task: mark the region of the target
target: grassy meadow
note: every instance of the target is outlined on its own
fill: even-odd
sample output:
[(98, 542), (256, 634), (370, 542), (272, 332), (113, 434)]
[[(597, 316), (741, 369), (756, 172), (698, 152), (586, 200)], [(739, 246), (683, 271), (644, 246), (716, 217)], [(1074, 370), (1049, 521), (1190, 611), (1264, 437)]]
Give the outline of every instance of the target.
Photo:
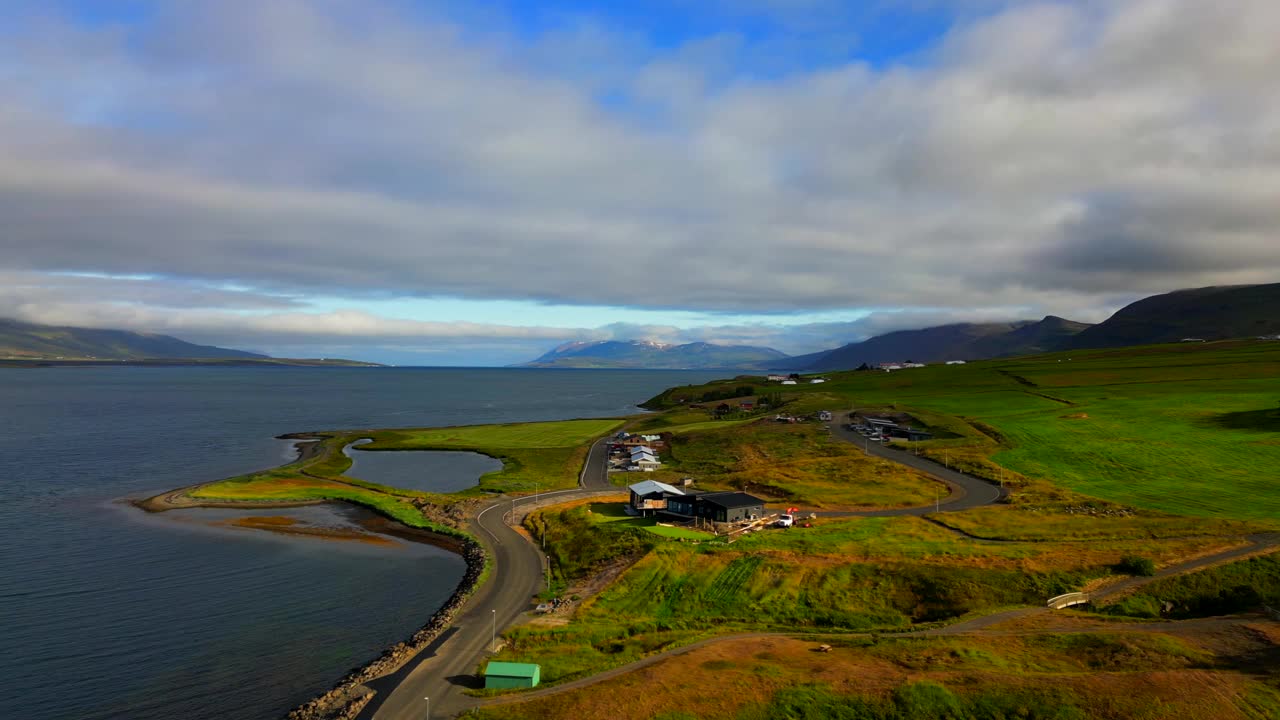
[(773, 503), (795, 504), (807, 509), (859, 509), (921, 506), (932, 502), (939, 491), (945, 496), (947, 489), (927, 475), (895, 463), (869, 456), (848, 443), (832, 441), (824, 427), (816, 423), (784, 424), (765, 419), (746, 422), (714, 421), (703, 427), (674, 435), (663, 457), (666, 467), (645, 477), (672, 483), (682, 477), (694, 477), (700, 490), (745, 490)]
[[(518, 704), (483, 709), (472, 716), (485, 720), (573, 720), (606, 716), (615, 720), (1010, 720), (1163, 720), (1263, 720), (1280, 716), (1280, 687), (1242, 665), (1242, 656), (1267, 649), (1266, 638), (1246, 636), (1230, 646), (1212, 634), (1079, 631), (1025, 636), (926, 638), (891, 637), (745, 638), (712, 644), (666, 659), (646, 671), (626, 674), (595, 686)], [(815, 652), (819, 641), (835, 646), (830, 653)]]
[(632, 564), (597, 595), (583, 601), (567, 625), (518, 627), (506, 633), (509, 643), (496, 659), (542, 664), (544, 682), (553, 683), (589, 675), (663, 649), (721, 634), (785, 629), (801, 632), (893, 632), (1024, 605), (1040, 605), (1051, 596), (1084, 588), (1095, 580), (1112, 576), (1125, 556), (1149, 557), (1158, 567), (1242, 544), (1240, 537), (1131, 538), (1069, 542), (991, 542), (966, 537), (917, 517), (818, 519), (813, 527), (771, 530), (749, 535), (731, 544), (675, 542), (652, 536), (594, 505), (533, 514), (527, 525), (535, 538), (545, 532), (557, 584), (564, 586), (612, 563), (627, 562)]
[[(1003, 468), (1011, 480), (1043, 481), (1088, 497), (1144, 509), (1197, 517), (1268, 520), (1280, 517), (1280, 439), (1277, 416), (1280, 405), (1280, 342), (1241, 341), (1083, 351), (899, 371), (830, 374), (827, 384), (787, 387), (785, 395), (797, 406), (842, 404), (830, 409), (891, 408), (908, 411), (953, 436), (920, 444), (929, 455), (996, 478)], [(673, 389), (651, 401), (651, 405), (678, 407), (682, 398), (696, 397), (713, 385)]]
[[(1240, 545), (1245, 534), (1277, 529), (1280, 489), (1266, 471), (1280, 455), (1273, 408), (1280, 399), (1280, 344), (1229, 343), (1088, 352), (884, 373), (838, 373), (819, 386), (788, 387), (786, 410), (878, 408), (908, 411), (939, 438), (917, 445), (925, 454), (1011, 487), (1010, 502), (969, 511), (896, 518), (819, 519), (813, 527), (755, 533), (730, 545), (677, 543), (651, 538), (631, 544), (633, 565), (596, 596), (585, 601), (566, 627), (515, 629), (503, 658), (542, 662), (548, 683), (574, 678), (709, 635), (780, 628), (808, 631), (891, 631), (1023, 605), (1038, 605), (1055, 593), (1079, 590), (1117, 573), (1124, 557), (1147, 557), (1157, 568)], [(693, 475), (702, 489), (742, 489), (775, 500), (821, 508), (926, 504), (932, 497), (934, 481), (831, 440), (818, 425), (709, 419), (706, 412), (686, 407), (690, 399), (739, 387), (741, 379), (671, 390), (651, 402), (670, 410), (641, 422), (648, 430), (675, 430), (659, 480)], [(615, 537), (584, 510), (578, 522), (599, 532), (568, 535), (574, 553)]]

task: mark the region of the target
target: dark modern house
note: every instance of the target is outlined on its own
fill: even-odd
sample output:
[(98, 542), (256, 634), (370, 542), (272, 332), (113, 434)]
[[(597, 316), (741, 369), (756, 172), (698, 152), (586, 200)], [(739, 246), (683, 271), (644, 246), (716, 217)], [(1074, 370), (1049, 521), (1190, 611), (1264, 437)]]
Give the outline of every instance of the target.
[(721, 523), (731, 523), (760, 518), (765, 515), (764, 501), (748, 494), (740, 492), (702, 492), (668, 497), (666, 511), (671, 514), (698, 518)]
[(670, 485), (654, 481), (645, 481), (629, 486), (631, 507), (643, 514), (647, 512), (664, 510), (668, 509), (671, 498), (678, 498), (684, 495), (682, 491)]

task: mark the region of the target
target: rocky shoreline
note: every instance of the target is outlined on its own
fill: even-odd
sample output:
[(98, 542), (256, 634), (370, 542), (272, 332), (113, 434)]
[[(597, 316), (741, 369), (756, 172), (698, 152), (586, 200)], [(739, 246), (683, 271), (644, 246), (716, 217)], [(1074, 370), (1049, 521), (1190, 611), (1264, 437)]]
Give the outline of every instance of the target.
[[(363, 684), (396, 671), (424, 649), (452, 624), (453, 620), (475, 590), (484, 571), (487, 557), (481, 546), (473, 540), (436, 535), (436, 544), (456, 550), (464, 559), (467, 569), (458, 587), (441, 608), (417, 631), (407, 640), (392, 646), (376, 659), (365, 665), (349, 672), (330, 690), (289, 712), (285, 720), (353, 720), (374, 696), (375, 692)], [(417, 531), (415, 537), (422, 539)]]
[[(476, 589), (484, 572), (488, 557), (480, 544), (460, 531), (455, 534), (411, 527), (371, 511), (358, 521), (367, 530), (412, 541), (430, 544), (460, 555), (466, 564), (464, 576), (447, 601), (409, 638), (388, 648), (377, 658), (348, 672), (329, 690), (292, 710), (285, 716), (287, 720), (353, 720), (376, 694), (364, 683), (395, 672), (416, 656), (452, 625), (454, 619)], [(209, 483), (201, 483), (129, 502), (142, 509), (154, 513), (175, 509), (203, 507), (245, 509), (283, 508), (345, 501), (323, 500), (277, 501), (216, 501), (191, 498), (189, 492)], [(280, 435), (277, 439), (294, 440), (298, 458), (295, 462), (303, 463), (316, 458), (324, 451), (324, 442), (329, 436), (323, 433), (303, 432)], [(460, 521), (461, 517), (436, 518), (446, 524)]]

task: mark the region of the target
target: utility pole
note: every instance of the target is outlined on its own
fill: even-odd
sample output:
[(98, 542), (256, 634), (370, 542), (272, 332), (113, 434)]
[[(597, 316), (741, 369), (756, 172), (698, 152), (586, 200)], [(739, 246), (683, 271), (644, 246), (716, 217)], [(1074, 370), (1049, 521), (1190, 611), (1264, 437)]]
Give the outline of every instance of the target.
[(944, 451), (944, 464), (947, 469), (949, 469), (949, 451)]
[(939, 490), (935, 488), (935, 512), (938, 512), (940, 509), (940, 495)]
[(534, 482), (534, 487), (535, 491), (534, 496), (534, 506), (537, 507), (538, 505), (538, 487), (536, 479)]
[(496, 609), (491, 610), (492, 616), (491, 646), (491, 652), (496, 652)]
[(430, 701), (429, 697), (423, 697), (426, 702), (426, 712), (425, 716), (426, 720), (430, 720)]

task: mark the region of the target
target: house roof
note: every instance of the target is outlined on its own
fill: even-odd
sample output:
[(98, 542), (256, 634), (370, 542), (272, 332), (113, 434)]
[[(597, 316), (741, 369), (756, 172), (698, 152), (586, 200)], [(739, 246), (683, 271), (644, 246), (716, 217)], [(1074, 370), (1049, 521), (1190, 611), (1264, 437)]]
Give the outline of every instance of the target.
[(712, 504), (725, 509), (731, 509), (764, 505), (763, 500), (742, 492), (723, 492), (721, 493), (710, 493), (702, 495), (700, 499), (704, 502)]
[(536, 664), (503, 662), (493, 661), (488, 663), (485, 672), (485, 676), (495, 676), (529, 678), (533, 678), (539, 674), (540, 666)]
[(630, 490), (638, 495), (643, 496), (659, 492), (668, 493), (672, 493), (678, 495), (684, 495), (683, 491), (664, 483), (651, 480), (648, 480), (628, 486)]

